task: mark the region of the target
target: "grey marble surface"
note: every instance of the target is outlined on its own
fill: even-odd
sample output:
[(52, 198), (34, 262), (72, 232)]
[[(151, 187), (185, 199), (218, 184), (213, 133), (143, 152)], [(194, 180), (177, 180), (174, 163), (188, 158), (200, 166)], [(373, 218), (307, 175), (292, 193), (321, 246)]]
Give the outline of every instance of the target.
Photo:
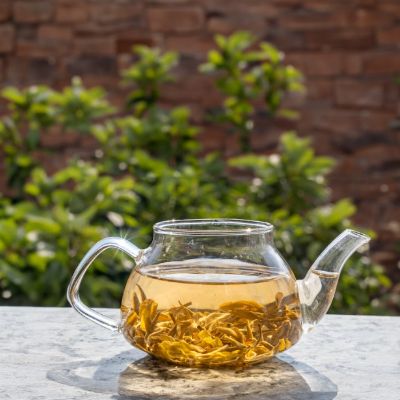
[[(111, 399), (115, 400), (134, 399), (257, 399), (308, 399), (369, 399), (400, 400), (400, 317), (327, 316), (314, 331), (304, 336), (294, 347), (278, 357), (267, 362), (242, 371), (191, 369), (160, 364), (129, 345), (121, 335), (106, 330), (81, 317), (71, 309), (6, 307), (0, 307), (0, 400), (22, 400)], [(105, 310), (108, 315), (118, 315), (118, 310)]]

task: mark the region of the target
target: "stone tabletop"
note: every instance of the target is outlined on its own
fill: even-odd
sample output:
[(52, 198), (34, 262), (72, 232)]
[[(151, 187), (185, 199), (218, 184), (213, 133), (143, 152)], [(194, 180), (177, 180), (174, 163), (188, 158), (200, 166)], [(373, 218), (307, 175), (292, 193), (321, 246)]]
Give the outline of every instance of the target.
[[(272, 399), (294, 400), (325, 399), (400, 400), (400, 317), (336, 316), (328, 315), (314, 331), (304, 336), (298, 344), (283, 354), (263, 364), (240, 371), (195, 369), (172, 366), (155, 361), (142, 352), (133, 348), (119, 335), (95, 325), (68, 308), (44, 308), (0, 307), (0, 400), (66, 400), (83, 399), (88, 400), (163, 399), (244, 399), (249, 400)], [(108, 315), (118, 315), (118, 310), (105, 310)]]

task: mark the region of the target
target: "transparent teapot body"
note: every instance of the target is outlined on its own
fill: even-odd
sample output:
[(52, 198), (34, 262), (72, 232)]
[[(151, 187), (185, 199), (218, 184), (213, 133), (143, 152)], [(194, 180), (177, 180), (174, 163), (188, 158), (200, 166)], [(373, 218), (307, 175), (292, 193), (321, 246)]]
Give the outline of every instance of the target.
[[(132, 345), (154, 356), (180, 365), (202, 367), (236, 367), (260, 362), (293, 346), (299, 339), (302, 333), (310, 330), (320, 321), (327, 311), (332, 301), (341, 270), (352, 253), (369, 242), (370, 238), (365, 234), (348, 229), (335, 238), (313, 263), (304, 279), (297, 282), (289, 268), (274, 246), (272, 225), (254, 221), (217, 219), (168, 221), (155, 224), (153, 241), (149, 248), (142, 250), (125, 239), (112, 237), (101, 240), (92, 247), (80, 262), (73, 275), (67, 291), (67, 299), (77, 312), (94, 322), (106, 328), (121, 332)], [(135, 260), (136, 264), (125, 287), (121, 308), (121, 320), (117, 322), (85, 305), (79, 298), (79, 288), (85, 273), (97, 256), (109, 248), (124, 252)]]
[(122, 299), (120, 328), (126, 339), (133, 345), (154, 356), (180, 365), (201, 367), (238, 366), (260, 362), (289, 348), (299, 340), (302, 332), (299, 301), (295, 278), (273, 244), (272, 226), (266, 223), (236, 220), (186, 220), (163, 222), (155, 225), (153, 243), (139, 257), (126, 285)]

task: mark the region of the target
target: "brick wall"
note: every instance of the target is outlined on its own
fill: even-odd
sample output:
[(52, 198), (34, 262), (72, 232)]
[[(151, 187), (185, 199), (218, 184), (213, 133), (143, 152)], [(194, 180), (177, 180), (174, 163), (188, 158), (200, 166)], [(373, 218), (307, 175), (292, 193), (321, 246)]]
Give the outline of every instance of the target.
[[(399, 90), (395, 83), (396, 76), (400, 76), (400, 0), (157, 0), (0, 0), (0, 80), (5, 84), (27, 85), (34, 83), (44, 83), (59, 87), (65, 85), (72, 75), (81, 75), (87, 85), (102, 84), (111, 91), (112, 102), (121, 102), (123, 92), (118, 87), (118, 70), (131, 62), (130, 49), (132, 45), (142, 43), (180, 51), (183, 55), (178, 74), (180, 85), (168, 88), (164, 100), (168, 104), (188, 103), (192, 108), (197, 121), (202, 122), (201, 108), (210, 106), (219, 98), (212, 90), (209, 79), (194, 74), (197, 65), (212, 46), (214, 33), (228, 33), (238, 29), (246, 29), (275, 44), (286, 52), (287, 59), (305, 73), (309, 93), (305, 99), (289, 99), (301, 112), (301, 119), (294, 124), (278, 122), (259, 130), (254, 139), (260, 153), (273, 151), (282, 128), (294, 127), (303, 135), (312, 136), (318, 150), (336, 157), (339, 164), (331, 179), (334, 198), (351, 197), (360, 209), (355, 221), (379, 231), (379, 238), (375, 244), (374, 257), (395, 269), (398, 257), (393, 250), (396, 243), (400, 242), (400, 131), (389, 127), (399, 111)], [(69, 135), (62, 144), (57, 136), (48, 145), (59, 147), (65, 158), (73, 153), (86, 154), (93, 145), (90, 141)], [(207, 149), (219, 148), (229, 153), (235, 151), (229, 138), (206, 127), (204, 135)], [(63, 157), (48, 160), (49, 167), (57, 168)]]

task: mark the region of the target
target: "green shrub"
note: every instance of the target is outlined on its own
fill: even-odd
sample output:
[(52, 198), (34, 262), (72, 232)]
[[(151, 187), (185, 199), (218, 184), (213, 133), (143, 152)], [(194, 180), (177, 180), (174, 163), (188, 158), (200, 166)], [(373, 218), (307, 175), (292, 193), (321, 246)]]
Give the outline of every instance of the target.
[[(174, 80), (170, 70), (179, 62), (177, 54), (141, 46), (135, 49), (136, 62), (123, 73), (124, 82), (134, 86), (127, 99), (128, 112), (122, 117), (115, 114), (102, 89), (85, 89), (78, 78), (73, 79), (72, 86), (58, 92), (43, 86), (19, 90), (11, 87), (2, 91), (11, 112), (0, 122), (0, 140), (8, 186), (7, 196), (0, 197), (0, 304), (64, 305), (66, 286), (74, 269), (86, 251), (100, 238), (110, 235), (126, 236), (140, 246), (147, 246), (151, 239), (152, 226), (156, 221), (174, 218), (233, 217), (266, 220), (277, 226), (276, 243), (298, 276), (302, 276), (327, 243), (351, 224), (349, 219), (357, 210), (349, 199), (329, 204), (329, 189), (325, 178), (335, 164), (331, 158), (316, 156), (308, 139), (302, 139), (290, 132), (282, 135), (279, 152), (268, 156), (255, 154), (251, 146), (256, 114), (267, 120), (276, 114), (292, 117), (294, 113), (281, 107), (287, 93), (303, 90), (300, 71), (285, 64), (281, 53), (270, 44), (262, 43), (257, 47), (254, 38), (242, 31), (229, 37), (216, 36), (217, 49), (210, 52), (206, 63), (200, 67), (202, 72), (215, 75), (216, 86), (224, 96), (223, 104), (209, 115), (210, 121), (236, 136), (242, 153), (225, 161), (218, 153), (200, 155), (199, 128), (192, 125), (190, 111), (185, 107), (166, 109), (159, 106), (162, 84)], [(367, 256), (354, 256), (346, 267), (333, 308), (337, 312), (360, 313), (387, 313), (382, 296), (390, 284), (381, 267), (371, 263)], [(86, 301), (98, 306), (117, 306), (131, 263), (120, 255), (107, 253), (88, 271), (83, 292)], [(41, 164), (42, 154), (52, 152), (43, 146), (46, 136), (54, 133), (91, 135), (98, 145), (89, 160), (71, 159), (66, 166), (50, 176)]]

